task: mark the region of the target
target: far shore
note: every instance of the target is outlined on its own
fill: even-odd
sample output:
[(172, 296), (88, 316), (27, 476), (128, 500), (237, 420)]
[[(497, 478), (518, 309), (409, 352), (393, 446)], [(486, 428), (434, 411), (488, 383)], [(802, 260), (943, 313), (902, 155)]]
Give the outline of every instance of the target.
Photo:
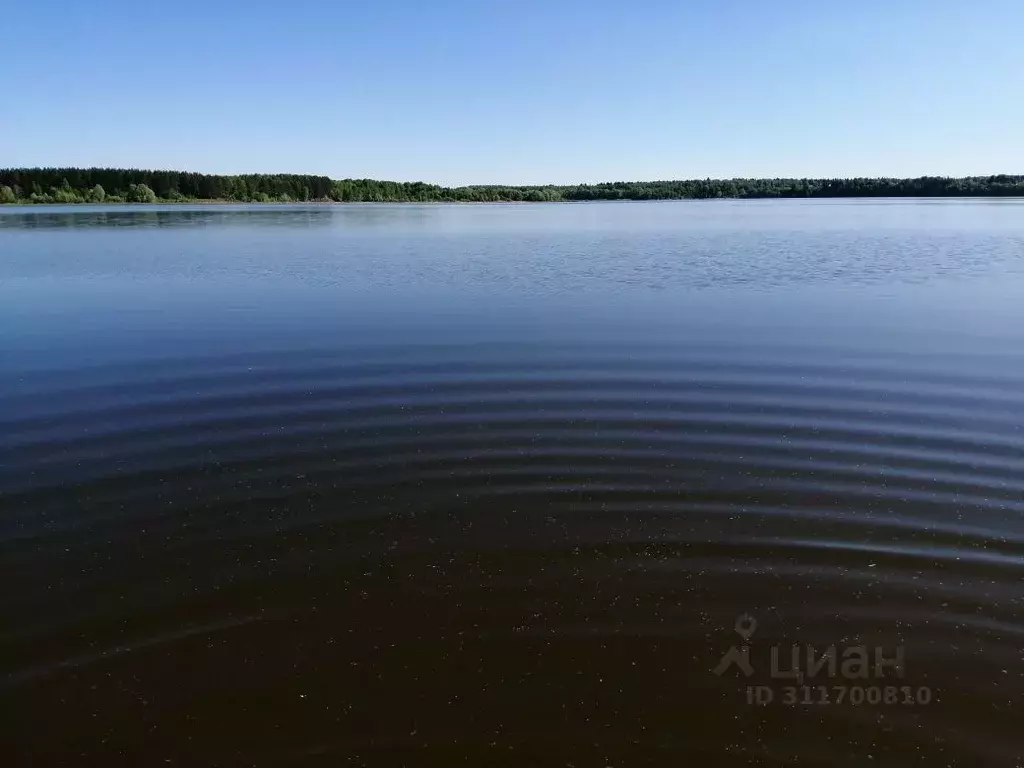
[(0, 202), (0, 210), (13, 208), (84, 207), (149, 207), (198, 205), (207, 206), (265, 206), (270, 207), (313, 206), (420, 205), (514, 205), (551, 204), (626, 203), (661, 202), (701, 203), (718, 202), (747, 202), (848, 200), (852, 201), (945, 200), (975, 200), (984, 201), (1024, 199), (1024, 194), (1018, 195), (952, 195), (939, 197), (922, 195), (894, 196), (794, 197), (726, 197), (704, 198), (652, 198), (641, 200), (626, 199), (608, 200), (561, 200), (539, 201), (505, 200), (405, 200), (359, 201), (311, 200), (273, 201), (254, 201), (223, 199), (166, 200), (160, 199), (149, 202), (132, 202), (120, 200), (97, 202), (32, 202), (28, 201)]
[(1003, 174), (955, 178), (935, 176), (909, 178), (745, 178), (626, 181), (571, 184), (517, 185), (490, 184), (455, 186), (370, 179), (334, 179), (323, 175), (275, 174), (213, 175), (181, 171), (102, 168), (0, 168), (0, 203), (26, 204), (131, 203), (191, 204), (398, 203), (484, 203), (689, 200), (727, 199), (734, 200), (766, 199), (887, 198), (999, 198), (1024, 196), (1024, 175)]

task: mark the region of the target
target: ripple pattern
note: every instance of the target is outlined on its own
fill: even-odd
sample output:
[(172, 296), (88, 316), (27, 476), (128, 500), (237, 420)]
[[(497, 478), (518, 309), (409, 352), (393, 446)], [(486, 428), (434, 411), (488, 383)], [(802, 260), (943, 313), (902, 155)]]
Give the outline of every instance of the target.
[[(497, 753), (520, 765), (569, 740), (607, 761), (621, 754), (764, 762), (757, 734), (771, 731), (775, 763), (843, 764), (830, 744), (859, 744), (884, 763), (1001, 764), (1019, 754), (1015, 712), (1024, 688), (1022, 601), (1024, 594), (1024, 360), (1017, 355), (944, 357), (607, 346), (383, 348), (178, 360), (148, 365), (20, 373), (0, 380), (0, 546), (8, 583), (0, 641), (0, 695), (19, 704), (11, 722), (25, 733), (50, 716), (70, 725), (64, 743), (36, 746), (41, 760), (110, 742), (114, 754), (163, 754), (168, 761), (247, 764), (340, 758), (401, 763), (428, 749), (432, 760), (487, 762)], [(767, 674), (771, 647), (831, 647), (898, 649), (905, 663), (899, 679), (781, 681)], [(746, 685), (925, 686), (935, 699), (925, 706), (749, 706)], [(713, 674), (741, 615), (756, 616), (759, 629), (748, 645), (758, 671), (750, 679)]]

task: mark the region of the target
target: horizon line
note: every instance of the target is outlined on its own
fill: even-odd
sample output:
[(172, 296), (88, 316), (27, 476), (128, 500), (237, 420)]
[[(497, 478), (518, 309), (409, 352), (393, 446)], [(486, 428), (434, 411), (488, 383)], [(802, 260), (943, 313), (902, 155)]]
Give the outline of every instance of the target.
[(487, 182), (483, 183), (447, 184), (419, 179), (407, 180), (367, 176), (357, 177), (353, 176), (337, 177), (322, 173), (248, 171), (240, 173), (218, 173), (163, 167), (119, 166), (63, 166), (52, 165), (48, 166), (18, 166), (0, 167), (0, 173), (43, 171), (125, 171), (149, 173), (170, 173), (220, 177), (267, 176), (301, 176), (327, 179), (333, 182), (346, 181), (369, 181), (402, 184), (422, 184), (434, 187), (450, 189), (492, 187), (525, 188), (598, 186), (626, 184), (685, 183), (750, 181), (844, 181), (867, 180), (895, 180), (906, 181), (928, 179), (957, 180), (1006, 178), (1016, 180), (1024, 180), (1024, 173), (988, 173), (963, 175), (929, 174), (915, 176), (883, 175), (831, 176), (718, 176), (635, 179), (559, 183), (555, 182), (519, 183)]

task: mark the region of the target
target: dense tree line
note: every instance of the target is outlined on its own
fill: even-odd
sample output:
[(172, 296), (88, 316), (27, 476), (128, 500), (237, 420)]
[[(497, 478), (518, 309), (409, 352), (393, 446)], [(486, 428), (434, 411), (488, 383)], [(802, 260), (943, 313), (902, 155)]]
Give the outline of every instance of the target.
[(999, 175), (958, 178), (943, 177), (822, 179), (746, 179), (627, 182), (558, 186), (504, 186), (494, 185), (446, 187), (418, 182), (398, 182), (363, 179), (333, 180), (325, 176), (282, 174), (212, 175), (174, 171), (91, 168), (35, 168), (27, 169), (0, 169), (0, 203), (156, 202), (160, 201), (221, 200), (246, 202), (299, 201), (372, 202), (462, 202), (629, 200), (737, 198), (960, 196), (1024, 196), (1024, 176)]
[(311, 200), (328, 199), (333, 183), (328, 177), (285, 174), (262, 174), (227, 176), (171, 171), (93, 168), (0, 169), (0, 199), (13, 197), (28, 202), (138, 202), (190, 200), (233, 200), (244, 201)]

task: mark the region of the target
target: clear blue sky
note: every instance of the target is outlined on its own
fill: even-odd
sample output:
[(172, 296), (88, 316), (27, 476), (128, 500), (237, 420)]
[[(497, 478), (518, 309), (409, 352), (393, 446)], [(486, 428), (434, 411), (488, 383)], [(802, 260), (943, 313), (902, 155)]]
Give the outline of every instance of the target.
[(449, 183), (529, 183), (746, 176), (820, 176), (1024, 173), (1024, 3), (1019, 0), (849, 0), (586, 1), (277, 0), (141, 2), (137, 0), (0, 0), (3, 64), (0, 73), (0, 166), (53, 165), (161, 167), (213, 172), (302, 172)]

